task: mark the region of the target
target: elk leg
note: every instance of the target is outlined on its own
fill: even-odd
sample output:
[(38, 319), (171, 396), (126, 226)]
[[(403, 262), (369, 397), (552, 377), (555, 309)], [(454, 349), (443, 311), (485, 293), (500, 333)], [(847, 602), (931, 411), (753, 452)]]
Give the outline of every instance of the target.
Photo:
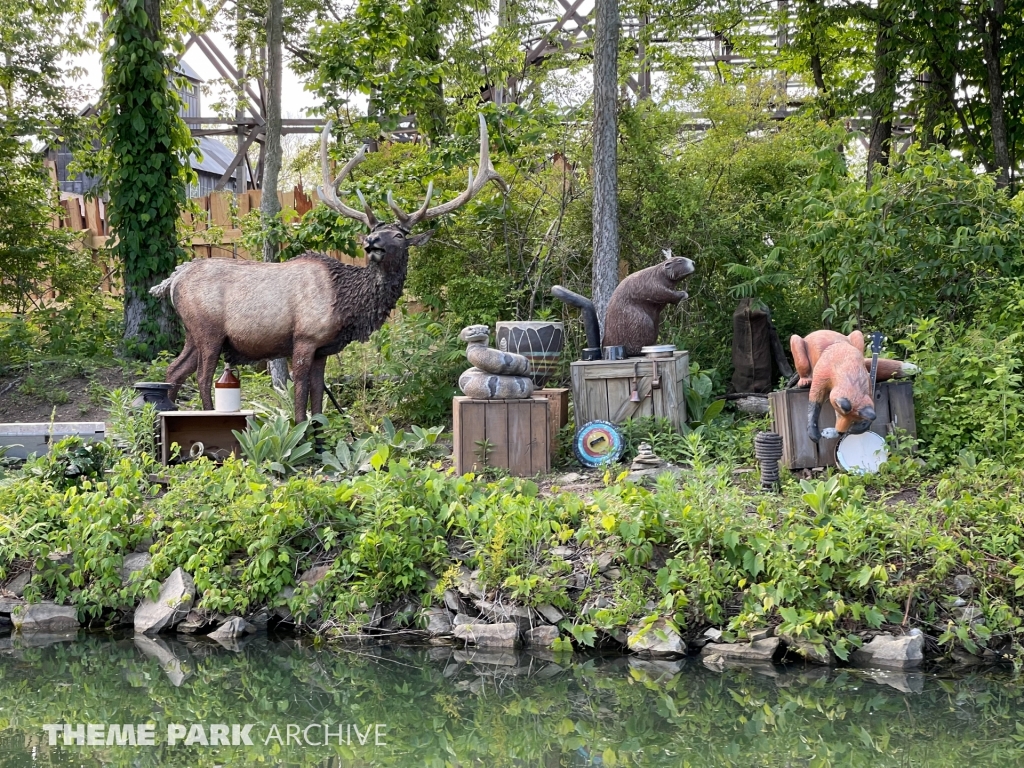
[(294, 398), (295, 420), (298, 424), (306, 419), (306, 412), (310, 391), (311, 374), (315, 363), (314, 357), (316, 349), (315, 345), (305, 342), (296, 342), (293, 347), (292, 364), (292, 375), (294, 383)]
[(310, 411), (313, 416), (323, 413), (323, 402), (325, 390), (325, 371), (327, 360), (327, 356), (320, 358), (315, 358), (312, 363), (310, 375)]
[(212, 381), (215, 371), (221, 344), (210, 344), (206, 349), (200, 349), (198, 353), (198, 361), (197, 382), (204, 410), (213, 410), (213, 401), (211, 393)]
[(169, 399), (174, 402), (181, 386), (188, 377), (197, 370), (198, 363), (197, 350), (190, 338), (186, 337), (185, 345), (182, 352), (168, 367), (166, 374), (166, 381), (174, 386), (168, 392)]

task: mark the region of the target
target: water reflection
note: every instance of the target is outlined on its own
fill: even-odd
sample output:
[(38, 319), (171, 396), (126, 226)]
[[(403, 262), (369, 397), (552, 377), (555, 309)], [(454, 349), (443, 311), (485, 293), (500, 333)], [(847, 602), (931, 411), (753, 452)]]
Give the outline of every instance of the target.
[[(229, 648), (199, 637), (119, 638), (83, 634), (0, 637), (0, 766), (247, 766), (257, 763), (293, 766), (726, 766), (922, 766), (1011, 765), (1024, 763), (1023, 689), (1007, 671), (908, 673), (734, 664), (706, 666), (698, 660), (669, 661), (619, 657), (568, 658), (548, 652), (487, 652), (444, 647), (319, 647), (306, 639), (256, 637)], [(46, 724), (103, 725), (99, 745), (64, 746), (62, 730), (50, 746)], [(155, 737), (153, 746), (117, 744), (125, 732), (109, 725), (137, 726), (151, 723)], [(246, 725), (253, 745), (217, 743), (221, 736)], [(324, 726), (332, 741), (323, 746)]]

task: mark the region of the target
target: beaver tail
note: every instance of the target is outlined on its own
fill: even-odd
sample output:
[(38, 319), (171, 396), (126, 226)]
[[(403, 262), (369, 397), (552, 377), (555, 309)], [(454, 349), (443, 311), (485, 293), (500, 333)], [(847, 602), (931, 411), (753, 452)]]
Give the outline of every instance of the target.
[(579, 308), (582, 312), (588, 347), (593, 348), (600, 347), (600, 328), (596, 310), (592, 301), (585, 297), (558, 285), (551, 287), (551, 294), (565, 303)]

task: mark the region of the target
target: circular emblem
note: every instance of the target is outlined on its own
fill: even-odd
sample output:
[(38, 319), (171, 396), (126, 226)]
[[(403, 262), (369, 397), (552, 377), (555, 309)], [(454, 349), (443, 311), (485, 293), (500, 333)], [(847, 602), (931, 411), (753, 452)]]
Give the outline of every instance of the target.
[(574, 444), (574, 452), (579, 461), (586, 467), (596, 467), (617, 461), (622, 455), (624, 448), (624, 439), (616, 426), (606, 421), (593, 421), (585, 424), (577, 431)]

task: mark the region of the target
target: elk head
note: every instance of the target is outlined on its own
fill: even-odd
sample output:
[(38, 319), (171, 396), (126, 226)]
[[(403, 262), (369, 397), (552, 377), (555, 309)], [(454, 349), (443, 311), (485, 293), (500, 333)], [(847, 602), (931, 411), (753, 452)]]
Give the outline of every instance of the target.
[(387, 195), (388, 204), (397, 218), (393, 223), (379, 222), (359, 189), (355, 190), (362, 207), (361, 211), (348, 206), (339, 197), (338, 191), (341, 183), (365, 158), (367, 146), (363, 146), (344, 166), (335, 179), (331, 182), (329, 157), (327, 150), (332, 121), (328, 122), (321, 135), (321, 160), (324, 185), (318, 188), (318, 196), (331, 208), (349, 218), (362, 223), (370, 230), (363, 243), (369, 266), (378, 265), (385, 268), (403, 266), (408, 255), (408, 247), (422, 245), (430, 239), (433, 230), (414, 236), (410, 234), (414, 226), (421, 222), (442, 216), (459, 208), (479, 193), (488, 182), (495, 181), (506, 193), (509, 187), (492, 165), (489, 155), (489, 144), (486, 122), (482, 113), (479, 117), (480, 133), (480, 155), (478, 171), (474, 179), (473, 169), (469, 168), (469, 182), (467, 188), (453, 200), (434, 207), (429, 207), (433, 192), (433, 181), (428, 183), (425, 200), (422, 206), (411, 214), (407, 214), (396, 204), (390, 191)]

